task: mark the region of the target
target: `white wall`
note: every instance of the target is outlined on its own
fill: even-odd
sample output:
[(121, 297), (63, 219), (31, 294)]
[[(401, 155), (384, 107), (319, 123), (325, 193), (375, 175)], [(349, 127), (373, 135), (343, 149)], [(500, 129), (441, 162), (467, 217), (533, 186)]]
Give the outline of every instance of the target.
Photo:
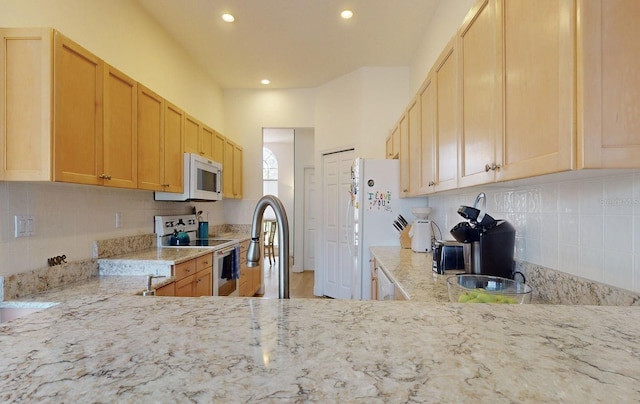
[(314, 128), (295, 128), (295, 176), (294, 180), (295, 198), (295, 205), (294, 209), (295, 219), (293, 236), (294, 242), (294, 257), (293, 270), (299, 272), (306, 270), (313, 270), (316, 268), (304, 268), (304, 250), (303, 246), (304, 234), (304, 204), (305, 200), (304, 187), (304, 169), (308, 167), (314, 167), (314, 157), (315, 153), (314, 140)]
[(411, 71), (410, 86), (412, 95), (416, 93), (426, 77), (431, 68), (442, 51), (458, 30), (468, 12), (476, 2), (476, 0), (440, 0), (432, 19), (428, 23), (423, 42), (416, 51), (414, 59), (411, 64)]
[[(178, 106), (225, 134), (222, 90), (134, 0), (0, 0), (0, 27), (54, 27), (110, 64), (151, 88)], [(191, 212), (191, 204), (154, 202), (152, 192), (54, 183), (12, 183), (0, 182), (0, 276), (46, 267), (48, 257), (65, 254), (69, 261), (91, 258), (93, 241), (125, 235), (153, 233), (153, 216), (159, 214), (183, 214)], [(36, 221), (36, 236), (27, 238), (13, 238), (14, 215), (34, 214)], [(223, 203), (200, 204), (213, 224), (224, 223)], [(122, 213), (122, 228), (115, 229), (115, 212)]]
[(319, 153), (325, 150), (340, 147), (354, 146), (359, 157), (376, 158), (385, 158), (385, 140), (410, 98), (409, 87), (409, 70), (405, 67), (365, 67), (340, 77), (319, 87), (317, 93), (315, 117), (315, 130), (316, 166), (319, 166)]
[(256, 203), (262, 195), (262, 134), (263, 128), (281, 128), (314, 127), (314, 118), (315, 89), (273, 90), (250, 90), (239, 89), (224, 91), (225, 116), (225, 125), (228, 133), (235, 135), (243, 149), (243, 193), (244, 199), (239, 201), (229, 200), (224, 201), (225, 214), (229, 223), (245, 224), (250, 223)]

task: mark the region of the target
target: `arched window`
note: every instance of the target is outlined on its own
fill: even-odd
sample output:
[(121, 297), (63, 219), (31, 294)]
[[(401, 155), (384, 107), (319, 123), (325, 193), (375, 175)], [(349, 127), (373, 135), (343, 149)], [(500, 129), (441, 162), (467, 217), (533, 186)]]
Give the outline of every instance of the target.
[(276, 157), (270, 149), (263, 147), (263, 195), (271, 195), (278, 196), (278, 163)]

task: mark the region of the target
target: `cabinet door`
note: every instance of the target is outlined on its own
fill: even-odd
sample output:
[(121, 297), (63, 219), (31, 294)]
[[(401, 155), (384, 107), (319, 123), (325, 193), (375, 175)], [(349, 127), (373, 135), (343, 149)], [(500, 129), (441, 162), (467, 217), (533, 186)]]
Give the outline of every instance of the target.
[(175, 281), (175, 296), (180, 297), (191, 297), (195, 296), (196, 290), (196, 273), (186, 277), (182, 279)]
[(184, 182), (184, 163), (183, 148), (184, 126), (184, 112), (176, 106), (166, 101), (165, 100), (164, 127), (164, 142), (162, 171), (164, 180), (163, 187), (166, 192), (183, 192)]
[(451, 41), (436, 63), (434, 72), (436, 83), (436, 134), (435, 142), (436, 152), (435, 156), (436, 166), (436, 179), (435, 190), (439, 191), (457, 188), (457, 169), (458, 125), (459, 118), (457, 100), (456, 48), (455, 41)]
[(502, 168), (495, 173), (498, 180), (510, 180), (572, 169), (575, 143), (574, 123), (575, 117), (575, 2), (571, 0), (502, 1), (504, 48), (504, 128)]
[(101, 184), (100, 174), (102, 174), (103, 160), (103, 61), (56, 31), (54, 38), (54, 180), (84, 184)]
[(637, 19), (640, 14), (640, 2), (636, 0), (580, 0), (579, 4), (578, 49), (578, 129), (579, 137), (578, 168), (637, 168), (640, 163), (640, 95), (640, 76), (637, 71), (640, 64), (640, 26)]
[(104, 137), (103, 144), (104, 158), (102, 174), (104, 185), (125, 188), (137, 188), (137, 82), (109, 65), (105, 63), (104, 88)]
[(8, 29), (0, 28), (0, 97), (3, 101), (0, 110), (0, 180), (25, 181), (29, 180), (48, 181), (52, 180), (51, 163), (51, 146), (52, 122), (51, 107), (53, 67), (52, 52), (52, 31), (48, 29), (33, 28), (23, 29)]
[(420, 101), (421, 127), (421, 141), (420, 145), (421, 149), (421, 180), (419, 186), (419, 193), (422, 194), (432, 193), (435, 189), (435, 152), (434, 143), (436, 126), (435, 83), (432, 79), (432, 75), (429, 75), (425, 81), (419, 92)]
[(405, 197), (409, 196), (410, 184), (410, 169), (409, 140), (407, 116), (405, 112), (400, 118), (398, 125), (398, 134), (400, 141), (400, 150), (399, 154), (400, 166), (400, 197)]
[(175, 296), (175, 282), (171, 282), (171, 283), (165, 285), (161, 287), (156, 289), (156, 296)]
[[(502, 59), (501, 21), (496, 16), (496, 0), (483, 0), (469, 14), (464, 24), (458, 32), (458, 45), (459, 102), (461, 113), (459, 163), (459, 187), (468, 186), (492, 182), (495, 180), (495, 169), (490, 169), (503, 163), (496, 158), (501, 155), (502, 145)], [(485, 166), (491, 167), (488, 171)]]
[(214, 130), (213, 147), (212, 145), (213, 160), (222, 164), (224, 161), (225, 140), (224, 136)]
[(206, 296), (212, 296), (212, 268), (210, 267), (200, 271), (196, 273), (195, 288), (195, 297)]
[(238, 199), (242, 199), (243, 195), (243, 157), (243, 152), (242, 148), (234, 144), (233, 171), (233, 190), (234, 198)]
[(200, 154), (205, 157), (209, 159), (213, 159), (213, 149), (214, 139), (215, 135), (213, 129), (210, 128), (204, 125), (202, 125), (200, 133)]
[(234, 198), (233, 187), (234, 165), (234, 145), (230, 140), (225, 140), (223, 162), (223, 184), (222, 182), (223, 196), (225, 198)]
[(162, 184), (164, 185), (162, 165), (163, 163), (162, 146), (164, 126), (164, 100), (159, 95), (142, 85), (138, 83), (138, 188), (142, 189), (158, 191), (164, 191)]
[(393, 150), (392, 137), (390, 134), (389, 137), (387, 137), (385, 144), (385, 158), (388, 159), (393, 159)]
[(422, 168), (421, 144), (422, 140), (421, 136), (420, 107), (420, 97), (415, 97), (410, 104), (407, 110), (407, 126), (409, 150), (409, 196), (414, 196), (419, 194), (420, 186), (422, 179)]
[(200, 153), (199, 139), (200, 133), (200, 124), (198, 120), (194, 118), (189, 115), (185, 115), (185, 127), (184, 150), (185, 153)]

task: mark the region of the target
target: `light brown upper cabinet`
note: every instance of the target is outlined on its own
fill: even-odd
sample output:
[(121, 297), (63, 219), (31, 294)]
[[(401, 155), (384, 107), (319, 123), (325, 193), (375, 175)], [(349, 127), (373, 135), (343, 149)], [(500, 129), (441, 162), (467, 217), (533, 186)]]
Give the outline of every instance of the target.
[(399, 155), (400, 165), (400, 197), (405, 197), (409, 196), (410, 186), (409, 177), (410, 173), (409, 152), (409, 143), (408, 122), (406, 112), (400, 117), (398, 124), (398, 131), (400, 142), (400, 151)]
[(243, 149), (238, 145), (234, 143), (234, 161), (233, 188), (233, 192), (234, 198), (238, 199), (242, 199), (243, 195)]
[(163, 158), (163, 174), (164, 182), (163, 187), (166, 192), (183, 192), (184, 186), (184, 155), (183, 151), (184, 121), (185, 113), (181, 109), (165, 100), (164, 127)]
[(101, 176), (104, 185), (125, 188), (137, 188), (137, 155), (138, 151), (137, 134), (137, 82), (123, 73), (105, 63), (104, 88), (104, 116), (103, 167)]
[(53, 144), (53, 111), (52, 107), (53, 85), (53, 30), (30, 28), (24, 29), (9, 29), (1, 28), (0, 33), (0, 97), (2, 101), (0, 108), (0, 180), (11, 181), (49, 181), (53, 180), (51, 151)]
[(185, 114), (184, 153), (194, 153), (206, 158), (214, 160), (214, 147), (215, 131), (188, 114)]
[(575, 132), (575, 2), (571, 0), (542, 0), (533, 2), (518, 0), (502, 0), (502, 6), (497, 9), (502, 13), (504, 45), (503, 51), (504, 115), (504, 135), (502, 145), (502, 167), (495, 172), (497, 180), (509, 180), (568, 170), (574, 168)]
[(214, 130), (213, 144), (212, 149), (213, 147), (213, 160), (220, 163), (224, 163), (224, 155), (225, 145), (226, 141), (224, 136)]
[(447, 46), (436, 62), (432, 72), (435, 81), (436, 107), (435, 154), (435, 182), (434, 187), (435, 191), (454, 189), (457, 185), (458, 151), (458, 130), (459, 118), (458, 109), (457, 64), (456, 43), (454, 38)]
[(386, 141), (386, 159), (398, 159), (400, 152), (400, 140), (399, 127), (396, 125), (392, 130), (389, 136)]
[(199, 121), (195, 118), (187, 114), (185, 116), (185, 126), (184, 149), (184, 153), (194, 153), (199, 154), (201, 153), (200, 142), (200, 131), (201, 125)]
[(138, 84), (138, 188), (156, 191), (165, 191), (164, 170), (164, 99), (153, 91), (140, 84)]
[(200, 155), (209, 159), (213, 159), (213, 148), (215, 135), (214, 130), (210, 128), (205, 125), (202, 125), (200, 131)]
[(225, 139), (223, 161), (223, 182), (222, 186), (223, 190), (223, 198), (242, 199), (243, 195), (242, 169), (243, 159), (243, 151), (241, 147), (237, 145), (229, 139)]
[(497, 16), (497, 0), (485, 0), (478, 3), (470, 12), (458, 33), (459, 106), (461, 113), (460, 129), (459, 174), (458, 185), (461, 187), (482, 184), (494, 181), (497, 167), (502, 166), (502, 114), (503, 110), (502, 93), (502, 69), (501, 22)]
[(578, 168), (637, 168), (640, 164), (640, 44), (640, 25), (638, 21), (640, 14), (640, 2), (636, 0), (579, 0), (579, 17), (577, 53), (578, 57), (578, 122)]
[(420, 144), (421, 164), (421, 178), (418, 191), (420, 195), (431, 193), (435, 191), (435, 154), (434, 143), (436, 127), (435, 83), (432, 79), (433, 75), (430, 74), (421, 87), (418, 94), (420, 101), (420, 122), (421, 128), (420, 132), (421, 140)]
[(422, 140), (421, 135), (421, 120), (420, 97), (414, 97), (408, 108), (406, 114), (407, 118), (408, 145), (409, 151), (408, 155), (409, 159), (408, 163), (409, 181), (409, 190), (408, 195), (411, 196), (419, 195), (420, 187), (422, 180), (422, 165), (421, 144)]
[(81, 47), (58, 32), (54, 32), (54, 180), (58, 181), (97, 185), (102, 183), (103, 143), (103, 62), (97, 57)]
[(0, 113), (0, 145), (2, 145), (0, 179), (22, 181), (57, 181), (136, 188), (136, 154), (135, 133), (136, 83), (63, 35), (51, 29), (0, 29), (2, 41), (1, 84), (0, 92), (7, 103)]

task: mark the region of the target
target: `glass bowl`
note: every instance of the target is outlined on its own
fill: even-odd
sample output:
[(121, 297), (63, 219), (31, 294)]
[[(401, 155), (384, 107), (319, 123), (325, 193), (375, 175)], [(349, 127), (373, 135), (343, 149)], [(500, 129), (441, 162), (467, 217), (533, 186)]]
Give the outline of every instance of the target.
[(464, 274), (448, 277), (446, 280), (450, 301), (458, 303), (483, 303), (506, 304), (517, 304), (530, 303), (532, 298), (532, 288), (521, 282), (505, 278), (493, 276)]

